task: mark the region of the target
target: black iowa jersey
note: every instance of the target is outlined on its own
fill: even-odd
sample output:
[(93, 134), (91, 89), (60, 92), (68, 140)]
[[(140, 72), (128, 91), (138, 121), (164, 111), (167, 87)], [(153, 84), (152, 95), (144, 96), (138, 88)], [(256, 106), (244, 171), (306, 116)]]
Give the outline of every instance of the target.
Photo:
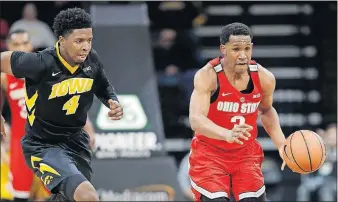
[(108, 99), (118, 100), (113, 87), (107, 78), (102, 65), (95, 50), (91, 50), (86, 60), (82, 64), (73, 67), (66, 62), (61, 56), (59, 52), (58, 45), (54, 47), (50, 48), (35, 53), (13, 52), (11, 58), (11, 67), (14, 76), (18, 78), (25, 78), (26, 84), (26, 106), (28, 114), (26, 128), (26, 132), (30, 135), (45, 139), (59, 139), (63, 137), (68, 137), (80, 131), (86, 122), (88, 111), (92, 105), (94, 94), (108, 107)]

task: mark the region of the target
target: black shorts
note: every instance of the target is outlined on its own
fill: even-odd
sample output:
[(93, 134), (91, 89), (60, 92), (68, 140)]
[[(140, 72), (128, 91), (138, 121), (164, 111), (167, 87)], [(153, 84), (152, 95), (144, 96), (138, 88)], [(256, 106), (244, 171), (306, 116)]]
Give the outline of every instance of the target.
[(61, 190), (56, 189), (64, 180), (75, 175), (81, 174), (90, 182), (92, 174), (91, 163), (91, 159), (90, 140), (88, 134), (83, 130), (70, 138), (64, 141), (53, 142), (39, 139), (28, 134), (23, 137), (21, 141), (22, 147), (26, 162), (29, 167), (43, 182), (48, 189), (53, 193), (57, 193)]

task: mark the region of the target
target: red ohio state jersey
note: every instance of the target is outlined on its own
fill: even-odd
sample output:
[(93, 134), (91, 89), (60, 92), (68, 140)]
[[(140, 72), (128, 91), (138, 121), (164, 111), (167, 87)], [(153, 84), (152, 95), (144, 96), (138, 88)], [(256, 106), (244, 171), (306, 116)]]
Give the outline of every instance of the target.
[(209, 138), (201, 134), (196, 133), (195, 137), (214, 146), (225, 149), (233, 149), (242, 147), (256, 139), (257, 135), (257, 129), (258, 107), (261, 101), (262, 93), (258, 72), (258, 64), (254, 61), (250, 61), (249, 66), (249, 72), (253, 86), (253, 90), (250, 92), (245, 94), (237, 90), (228, 80), (223, 69), (221, 62), (221, 57), (217, 57), (209, 62), (213, 67), (217, 74), (218, 82), (218, 90), (214, 93), (218, 93), (216, 100), (212, 100), (207, 117), (216, 124), (229, 130), (233, 129), (235, 125), (244, 124), (244, 123), (252, 126), (253, 130), (250, 131), (251, 137), (247, 140), (240, 140), (245, 144), (241, 145), (234, 143), (229, 143), (225, 141)]
[(7, 90), (7, 97), (9, 104), (9, 105), (11, 112), (11, 126), (12, 124), (11, 131), (12, 137), (19, 137), (17, 138), (24, 136), (25, 132), (25, 125), (27, 117), (27, 114), (25, 102), (25, 81), (22, 79), (17, 79), (16, 77), (9, 75), (7, 75), (7, 81), (8, 85)]

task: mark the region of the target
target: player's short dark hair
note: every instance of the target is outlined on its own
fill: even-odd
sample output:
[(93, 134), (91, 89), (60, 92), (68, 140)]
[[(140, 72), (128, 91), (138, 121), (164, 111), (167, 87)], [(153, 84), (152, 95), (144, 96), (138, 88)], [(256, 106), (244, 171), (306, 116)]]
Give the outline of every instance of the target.
[(227, 25), (222, 29), (222, 32), (220, 36), (220, 43), (224, 45), (225, 44), (228, 42), (231, 35), (235, 36), (242, 35), (249, 35), (252, 41), (253, 37), (253, 35), (249, 27), (246, 25), (242, 23), (235, 22)]
[(53, 27), (54, 32), (57, 37), (61, 36), (65, 36), (71, 33), (75, 29), (91, 28), (92, 27), (92, 23), (90, 15), (83, 9), (79, 8), (69, 8), (67, 9), (62, 11), (56, 16), (54, 20)]
[(11, 40), (9, 39), (13, 36), (11, 35), (18, 34), (23, 34), (27, 33), (28, 35), (28, 32), (26, 30), (22, 29), (17, 29), (12, 31), (7, 35), (7, 36), (6, 40), (9, 41), (7, 40)]

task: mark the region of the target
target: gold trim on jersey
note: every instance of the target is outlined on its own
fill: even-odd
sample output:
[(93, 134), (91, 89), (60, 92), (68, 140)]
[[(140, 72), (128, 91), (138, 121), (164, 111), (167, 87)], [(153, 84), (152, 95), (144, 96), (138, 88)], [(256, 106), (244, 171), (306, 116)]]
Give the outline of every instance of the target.
[(58, 57), (61, 62), (72, 75), (79, 67), (79, 65), (72, 66), (63, 58), (62, 57), (59, 50), (59, 44), (57, 41), (55, 45), (56, 51), (56, 53)]
[(34, 122), (35, 118), (35, 110), (36, 109), (32, 110), (34, 108), (36, 101), (38, 97), (38, 91), (35, 92), (34, 95), (29, 98), (28, 99), (27, 93), (25, 90), (25, 101), (27, 109), (28, 119), (29, 124), (32, 126)]

